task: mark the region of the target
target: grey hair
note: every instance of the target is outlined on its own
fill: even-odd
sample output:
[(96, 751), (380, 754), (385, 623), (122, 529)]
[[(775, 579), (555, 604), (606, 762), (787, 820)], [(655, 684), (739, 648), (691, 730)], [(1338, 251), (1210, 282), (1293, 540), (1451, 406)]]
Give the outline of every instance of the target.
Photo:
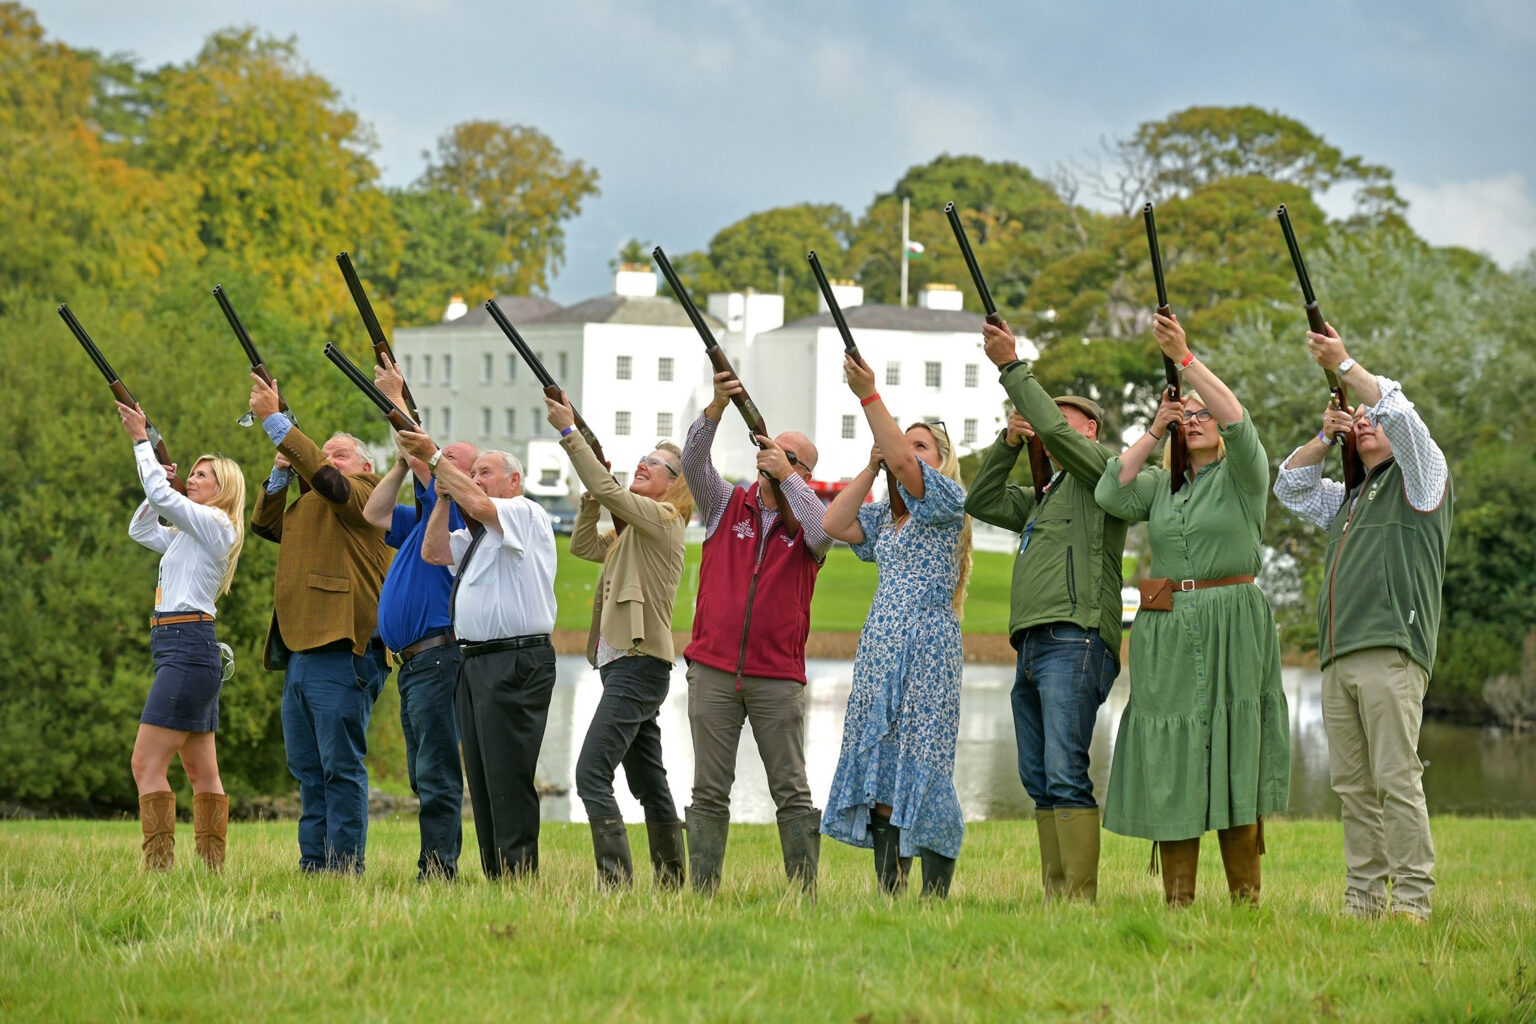
[(374, 459), (366, 443), (354, 434), (342, 431), (337, 431), (331, 435), (330, 440), (342, 438), (351, 442), (356, 456), (360, 462), (372, 466)]
[(480, 452), (480, 456), (498, 456), (503, 463), (505, 472), (508, 477), (515, 476), (524, 477), (524, 469), (519, 459), (511, 453), (503, 450), (487, 450)]

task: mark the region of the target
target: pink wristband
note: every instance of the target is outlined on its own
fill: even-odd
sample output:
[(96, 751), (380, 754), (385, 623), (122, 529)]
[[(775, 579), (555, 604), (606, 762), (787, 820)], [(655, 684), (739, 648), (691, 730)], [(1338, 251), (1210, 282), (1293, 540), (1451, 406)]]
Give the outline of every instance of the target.
[(1182, 370), (1186, 369), (1196, 360), (1194, 355), (1191, 351), (1179, 364), (1179, 369)]

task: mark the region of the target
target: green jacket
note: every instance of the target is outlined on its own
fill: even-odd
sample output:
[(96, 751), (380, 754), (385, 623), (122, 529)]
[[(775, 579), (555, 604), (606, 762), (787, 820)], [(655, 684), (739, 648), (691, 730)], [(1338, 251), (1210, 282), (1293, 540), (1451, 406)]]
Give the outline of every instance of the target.
[(1005, 431), (994, 441), (969, 491), (965, 512), (982, 521), (1028, 535), (1013, 567), (1009, 632), (1016, 646), (1022, 629), (1055, 622), (1070, 622), (1086, 629), (1097, 628), (1118, 662), (1121, 640), (1122, 559), (1127, 522), (1103, 511), (1094, 500), (1094, 490), (1113, 452), (1076, 432), (1024, 363), (1010, 367), (1002, 376), (1002, 384), (1017, 409), (1035, 430), (1056, 463), (1065, 471), (1037, 504), (1032, 487), (1007, 482), (1024, 445), (1008, 446)]

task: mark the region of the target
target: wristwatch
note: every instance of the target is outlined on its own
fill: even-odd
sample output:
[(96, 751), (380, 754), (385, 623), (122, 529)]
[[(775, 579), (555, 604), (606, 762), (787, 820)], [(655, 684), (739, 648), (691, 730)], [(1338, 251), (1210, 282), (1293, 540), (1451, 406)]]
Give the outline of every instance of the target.
[(443, 451), (439, 449), (427, 460), (427, 464), (433, 476), (435, 476), (435, 471)]
[(1356, 361), (1352, 358), (1346, 358), (1336, 367), (1335, 372), (1341, 374), (1345, 373), (1353, 367)]

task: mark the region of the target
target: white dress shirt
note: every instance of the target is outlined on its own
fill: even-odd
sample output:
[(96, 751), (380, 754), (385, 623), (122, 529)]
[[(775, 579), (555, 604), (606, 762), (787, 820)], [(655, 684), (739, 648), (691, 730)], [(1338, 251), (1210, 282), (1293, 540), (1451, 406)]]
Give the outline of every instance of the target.
[[(228, 558), (239, 534), (224, 511), (197, 503), (172, 489), (148, 441), (142, 441), (134, 445), (137, 468), (146, 496), (130, 523), (129, 536), (143, 545), (162, 554), (155, 610), (160, 613), (197, 612), (215, 615), (215, 605)], [(163, 516), (173, 527), (162, 526), (158, 520)]]
[(488, 533), (476, 548), (469, 565), (462, 564), (472, 541), (468, 528), (451, 532), (450, 545), (453, 560), (452, 571), (459, 577), (454, 607), (454, 632), (460, 641), (476, 642), (553, 632), (557, 610), (553, 589), (557, 558), (552, 526), (545, 509), (525, 496), (490, 499), (497, 512), (497, 527), (487, 527)]

